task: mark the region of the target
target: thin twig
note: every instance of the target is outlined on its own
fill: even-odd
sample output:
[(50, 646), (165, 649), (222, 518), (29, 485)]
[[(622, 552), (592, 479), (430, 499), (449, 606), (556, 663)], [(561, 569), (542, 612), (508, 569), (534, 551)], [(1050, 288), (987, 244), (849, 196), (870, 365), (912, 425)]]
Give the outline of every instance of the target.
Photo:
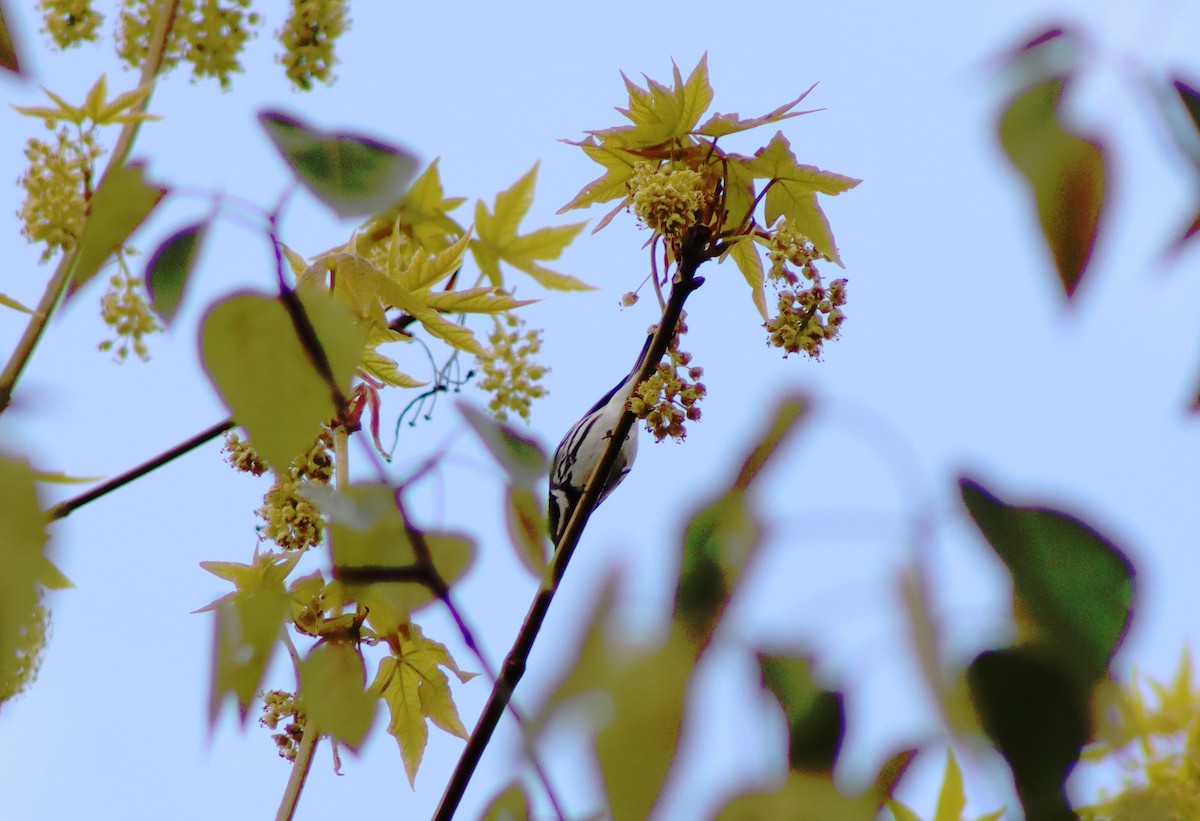
[[(609, 476), (622, 444), (635, 423), (634, 413), (627, 409), (612, 432), (607, 448), (588, 481), (577, 507), (563, 534), (552, 562), (550, 586), (540, 588), (504, 664), (501, 674), (457, 765), (434, 817), (435, 821), (449, 821), (454, 815), (485, 749), (526, 668), (528, 657), (583, 530), (599, 498), (603, 483), (598, 477)], [(678, 265), (678, 279), (674, 284), (660, 323), (634, 385), (649, 377), (665, 353), (674, 335), (685, 301), (703, 280), (695, 276), (699, 266), (712, 256), (711, 234), (702, 226), (691, 231), (681, 243)]]
[[(0, 414), (9, 406), (18, 380), (31, 357), (62, 295), (66, 290), (72, 278), (78, 257), (77, 249), (63, 253), (23, 333), (0, 375)], [(139, 81), (139, 87), (153, 85), (161, 66), (167, 38), (174, 21), (179, 0), (163, 0), (160, 16), (149, 43), (147, 55)], [(133, 118), (124, 123), (99, 184), (115, 169), (124, 165), (141, 125), (141, 119)], [(143, 113), (148, 105), (150, 94), (130, 110), (132, 114)]]
[(217, 437), (234, 426), (233, 419), (227, 419), (191, 437), (183, 442), (140, 465), (76, 497), (61, 503), (49, 509), (47, 513), (50, 520), (64, 518), (79, 508), (135, 480), (183, 455)]
[(312, 725), (305, 725), (298, 750), (286, 788), (276, 815), (276, 821), (292, 821), (299, 799), (313, 760), (314, 754), (320, 735)]

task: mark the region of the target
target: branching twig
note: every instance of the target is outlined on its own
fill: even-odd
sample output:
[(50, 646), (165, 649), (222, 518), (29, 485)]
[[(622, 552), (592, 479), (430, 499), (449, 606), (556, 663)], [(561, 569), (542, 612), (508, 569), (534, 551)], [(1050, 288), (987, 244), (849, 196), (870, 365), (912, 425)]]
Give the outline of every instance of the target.
[[(435, 816), (435, 821), (448, 821), (453, 817), (494, 730), (526, 668), (528, 657), (583, 530), (600, 496), (602, 484), (598, 477), (609, 476), (622, 444), (635, 423), (634, 413), (627, 409), (612, 432), (608, 446), (589, 480), (576, 509), (563, 534), (552, 563), (550, 586), (539, 589), (480, 718), (448, 784)], [(681, 243), (677, 280), (674, 284), (660, 323), (634, 385), (650, 377), (665, 353), (674, 335), (685, 301), (703, 280), (695, 276), (699, 266), (714, 254), (709, 231), (702, 226), (689, 233)]]
[(79, 508), (127, 484), (181, 456), (220, 435), (234, 426), (233, 419), (226, 419), (138, 466), (74, 498), (61, 503), (49, 509), (46, 513), (51, 521), (65, 517)]
[[(0, 414), (9, 406), (17, 383), (62, 295), (66, 290), (72, 278), (78, 257), (76, 249), (63, 254), (41, 297), (23, 333), (0, 375)], [(179, 0), (163, 0), (157, 24), (151, 35), (147, 54), (139, 81), (139, 87), (153, 84), (160, 69), (168, 35), (173, 25)], [(124, 123), (100, 182), (111, 172), (125, 163), (141, 124), (141, 119), (133, 118)], [(149, 93), (130, 113), (137, 114), (145, 112), (150, 97)]]

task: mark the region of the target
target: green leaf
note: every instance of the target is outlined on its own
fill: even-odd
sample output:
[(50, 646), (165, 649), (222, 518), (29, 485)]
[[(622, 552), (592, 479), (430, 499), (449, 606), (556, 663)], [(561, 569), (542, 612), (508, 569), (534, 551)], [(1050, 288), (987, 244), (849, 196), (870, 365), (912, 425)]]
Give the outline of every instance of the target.
[(907, 749), (898, 752), (889, 758), (881, 767), (873, 783), (869, 793), (876, 801), (878, 805), (891, 804), (891, 799), (899, 783), (918, 753), (918, 749)]
[(73, 279), (68, 291), (68, 299), (94, 276), (106, 260), (122, 245), (158, 204), (169, 189), (146, 184), (141, 163), (134, 163), (110, 169), (103, 178), (89, 205), (89, 214), (76, 255)]
[(843, 795), (831, 778), (792, 770), (783, 784), (770, 792), (749, 793), (737, 796), (724, 805), (715, 816), (717, 821), (744, 821), (751, 819), (766, 821), (826, 821), (831, 818), (840, 821), (874, 821), (878, 814), (878, 805), (869, 793), (855, 797)]
[(730, 240), (729, 256), (732, 257), (751, 289), (752, 302), (765, 322), (768, 318), (764, 286), (765, 276), (763, 264), (756, 245), (751, 237), (747, 235), (741, 235)]
[(27, 307), (18, 301), (0, 292), (0, 305), (7, 307), (20, 312), (32, 315), (34, 313), (33, 310)]
[(530, 811), (529, 800), (523, 788), (519, 782), (514, 782), (491, 800), (483, 812), (482, 821), (530, 821)]
[[(212, 381), (238, 425), (244, 428), (258, 453), (277, 471), (285, 472), (290, 462), (310, 447), (319, 434), (322, 425), (337, 415), (330, 386), (322, 379), (300, 341), (288, 311), (278, 299), (244, 293), (225, 299), (209, 310), (203, 321), (201, 343), (204, 365)], [(299, 295), (343, 396), (348, 393), (350, 379), (360, 358), (367, 331), (345, 307), (316, 292)]]
[(1110, 660), (1125, 635), (1132, 615), (1134, 569), (1124, 554), (1113, 543), (1079, 519), (1058, 511), (1039, 507), (1016, 507), (1001, 501), (976, 482), (963, 478), (958, 481), (964, 502), (978, 528), (1008, 568), (1013, 580), (1015, 605), (1020, 620), (1026, 622), (1029, 641), (1045, 646), (1048, 652), (1059, 654), (1084, 682), (1096, 682), (1104, 676)]
[(22, 73), (14, 42), (11, 34), (11, 30), (6, 20), (3, 6), (0, 2), (0, 67), (20, 76)]
[[(382, 635), (390, 635), (407, 622), (411, 612), (433, 600), (434, 594), (417, 571), (417, 556), (410, 535), (396, 506), (394, 489), (386, 485), (369, 484), (352, 486), (341, 491), (309, 486), (304, 493), (329, 517), (335, 575), (348, 597), (369, 608), (368, 621)], [(452, 586), (468, 570), (474, 559), (475, 545), (469, 536), (449, 531), (418, 531), (429, 550), (434, 566), (445, 583)]]
[(1034, 84), (1010, 99), (998, 123), (999, 138), (1011, 162), (1023, 176), (1033, 195), (1043, 234), (1051, 251), (1066, 298), (1072, 297), (1085, 273), (1098, 235), (1106, 188), (1105, 148), (1099, 142), (1076, 134), (1066, 127), (1060, 117), (1059, 107), (1066, 77), (1060, 76)]
[(494, 458), (517, 486), (530, 487), (548, 472), (548, 461), (545, 449), (536, 440), (521, 434), (512, 426), (499, 422), (486, 412), (467, 402), (458, 401), (456, 407)]
[(805, 659), (761, 654), (757, 655), (763, 686), (776, 697), (784, 711), (788, 726), (790, 769), (832, 776), (844, 736), (845, 726), (844, 698), (842, 693), (821, 688), (812, 679), (809, 662)]
[(289, 600), (281, 585), (279, 589), (266, 587), (237, 592), (212, 605), (217, 614), (209, 715), (210, 724), (215, 724), (221, 707), (228, 695), (233, 695), (238, 705), (240, 718), (244, 722), (249, 707), (259, 689), (264, 675), (276, 648), (284, 620), (290, 613)]
[(1051, 821), (1075, 819), (1064, 792), (1065, 783), (1091, 733), (1089, 688), (1081, 687), (1077, 673), (1070, 669), (1070, 662), (1041, 647), (1013, 647), (979, 654), (968, 669), (967, 677), (971, 695), (983, 727), (1009, 765), (1027, 818)]
[(549, 575), (547, 524), (547, 512), (529, 488), (509, 485), (506, 491), (506, 523), (510, 541), (517, 553), (518, 558), (533, 575), (548, 586), (553, 585)]
[(326, 132), (280, 112), (267, 110), (258, 113), (258, 119), (275, 146), (303, 185), (340, 217), (368, 216), (384, 209), (403, 198), (418, 169), (418, 159), (408, 151), (358, 134)]
[(162, 242), (151, 256), (146, 268), (144, 279), (153, 309), (169, 324), (174, 317), (180, 303), (208, 227), (206, 221), (190, 225), (180, 230)]
[(377, 701), (375, 696), (365, 691), (365, 670), (362, 656), (352, 643), (345, 641), (324, 641), (317, 644), (300, 666), (301, 690), (306, 715), (317, 732), (330, 735), (354, 749), (359, 747), (373, 721)]
[(739, 578), (756, 554), (760, 539), (759, 528), (745, 501), (747, 491), (778, 448), (794, 429), (806, 411), (806, 400), (800, 394), (789, 394), (780, 398), (769, 418), (766, 429), (752, 448), (725, 492), (693, 515), (685, 530), (680, 578), (677, 586), (674, 617), (698, 646), (706, 644), (721, 617)]
[[(39, 586), (53, 589), (71, 585), (45, 555), (48, 538), (46, 531), (47, 518), (42, 509), (35, 484), (35, 474), (27, 462), (0, 455), (0, 675), (12, 668), (11, 662), (19, 659), (24, 650), (23, 626), (28, 622), (41, 597)], [(15, 682), (0, 682), (0, 693), (8, 690)]]
[(815, 87), (815, 83), (793, 101), (787, 103), (760, 117), (748, 119), (742, 119), (735, 113), (724, 115), (715, 113), (702, 125), (697, 129), (696, 133), (715, 138), (747, 130), (786, 119), (814, 112), (820, 109), (795, 112), (790, 111), (805, 98)]

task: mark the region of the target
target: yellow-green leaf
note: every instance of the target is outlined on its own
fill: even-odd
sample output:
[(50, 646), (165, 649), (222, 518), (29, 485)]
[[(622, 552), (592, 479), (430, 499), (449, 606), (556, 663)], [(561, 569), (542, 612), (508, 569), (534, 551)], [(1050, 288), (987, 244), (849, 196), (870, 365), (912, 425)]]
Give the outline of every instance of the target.
[(389, 656), (381, 660), (372, 688), (387, 704), (390, 714), (388, 730), (397, 740), (406, 774), (411, 787), (415, 787), (415, 780), (428, 739), (428, 731), (418, 692), (421, 680), (414, 669)]
[(593, 137), (589, 137), (578, 145), (588, 157), (605, 168), (605, 173), (598, 178), (586, 184), (572, 200), (558, 210), (557, 214), (562, 214), (571, 209), (580, 208), (628, 196), (628, 182), (632, 175), (634, 165), (639, 159), (635, 154), (598, 144)]
[(506, 523), (510, 541), (522, 563), (542, 583), (549, 583), (547, 548), (548, 548), (546, 511), (529, 488), (510, 485), (506, 492)]
[(215, 723), (221, 707), (228, 696), (233, 696), (237, 702), (240, 718), (244, 720), (276, 648), (284, 620), (290, 613), (289, 599), (283, 590), (264, 587), (231, 595), (216, 603), (216, 631), (212, 667), (213, 673), (209, 714), (210, 724)]
[(952, 749), (948, 749), (942, 784), (939, 794), (936, 812), (934, 821), (960, 821), (962, 813), (966, 806), (966, 798), (961, 771), (955, 757)]
[(359, 134), (328, 132), (311, 126), (297, 118), (277, 111), (262, 111), (257, 118), (277, 149), (305, 187), (340, 217), (367, 216), (388, 207), (403, 197), (419, 166), (416, 157), (408, 151)]
[(795, 112), (790, 111), (805, 98), (815, 87), (815, 83), (793, 101), (787, 103), (760, 117), (742, 120), (737, 113), (725, 114), (714, 113), (706, 122), (697, 129), (696, 133), (715, 138), (755, 128), (763, 125), (814, 112), (820, 109)]
[(396, 361), (380, 353), (376, 350), (367, 350), (363, 355), (360, 366), (365, 371), (372, 376), (393, 387), (408, 388), (420, 387), (428, 384), (428, 382), (417, 379), (399, 370)]
[(468, 229), (457, 240), (435, 255), (430, 256), (419, 253), (403, 271), (398, 270), (398, 264), (400, 244), (396, 239), (399, 235), (395, 233), (390, 250), (388, 274), (409, 290), (415, 292), (423, 292), (438, 282), (448, 277), (461, 267), (463, 258), (472, 238), (472, 230)]
[(101, 74), (87, 94), (83, 107), (84, 114), (94, 122), (98, 122), (107, 96), (107, 83), (105, 74)]
[(34, 474), (35, 479), (40, 482), (60, 484), (83, 484), (97, 482), (106, 477), (100, 476), (73, 476), (61, 471), (36, 471)]
[[(249, 293), (228, 298), (210, 309), (204, 320), (201, 341), (205, 369), (237, 423), (246, 430), (256, 450), (276, 471), (285, 471), (290, 461), (310, 447), (324, 424), (340, 411), (334, 405), (331, 388), (318, 372), (299, 339), (288, 311), (279, 300)], [(361, 356), (367, 331), (349, 310), (317, 292), (300, 295), (306, 314), (315, 330), (338, 387), (346, 395), (350, 379)]]
[(110, 169), (103, 178), (90, 203), (89, 214), (76, 255), (73, 278), (68, 293), (68, 297), (89, 281), (113, 252), (122, 245), (158, 204), (168, 189), (149, 185), (145, 180), (142, 165), (135, 163)]
[(33, 310), (27, 307), (18, 301), (0, 292), (0, 305), (10, 308), (14, 310), (28, 314), (34, 314)]
[(362, 656), (352, 643), (345, 641), (326, 641), (318, 644), (300, 666), (301, 690), (306, 715), (316, 731), (329, 734), (352, 748), (358, 749), (373, 720), (377, 701), (377, 696), (364, 691), (365, 670)]
[(495, 796), (485, 809), (482, 816), (482, 821), (529, 821), (530, 817), (529, 801), (522, 786), (519, 782), (515, 782)]
[(423, 297), (405, 288), (399, 283), (387, 277), (382, 277), (379, 282), (380, 294), (385, 302), (416, 318), (429, 333), (441, 339), (454, 347), (478, 355), (484, 350), (470, 329), (447, 320), (426, 304)]
[(746, 234), (732, 239), (728, 254), (735, 262), (751, 289), (752, 301), (765, 322), (768, 318), (764, 287), (765, 274), (761, 258), (756, 245), (751, 237)]
[(4, 9), (0, 5), (0, 67), (20, 76), (22, 72), (20, 68), (19, 61), (10, 29), (4, 16)]
[(531, 304), (540, 300), (518, 300), (510, 294), (494, 287), (479, 287), (458, 291), (451, 291), (428, 294), (425, 298), (426, 305), (434, 310), (452, 313), (458, 312), (473, 313), (498, 313)]

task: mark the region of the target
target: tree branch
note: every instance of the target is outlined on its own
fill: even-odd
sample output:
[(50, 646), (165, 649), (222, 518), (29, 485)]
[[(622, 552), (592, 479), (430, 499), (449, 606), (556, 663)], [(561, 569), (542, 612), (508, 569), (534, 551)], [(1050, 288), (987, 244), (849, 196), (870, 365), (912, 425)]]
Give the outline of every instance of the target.
[[(528, 657), (583, 530), (599, 498), (604, 483), (598, 479), (609, 475), (624, 441), (636, 421), (632, 411), (626, 410), (613, 431), (607, 447), (588, 482), (578, 505), (563, 534), (552, 562), (551, 586), (539, 588), (487, 703), (447, 786), (435, 816), (435, 821), (449, 821), (454, 815), (485, 749), (526, 668)], [(700, 265), (715, 254), (711, 246), (711, 234), (706, 227), (700, 226), (691, 230), (681, 243), (677, 276), (658, 328), (634, 385), (651, 376), (666, 352), (674, 335), (685, 301), (704, 280), (695, 275)]]
[[(72, 278), (78, 257), (78, 253), (74, 250), (63, 254), (39, 302), (0, 376), (0, 414), (9, 406), (16, 385), (62, 295), (66, 290)], [(163, 0), (160, 15), (150, 40), (147, 54), (139, 81), (139, 87), (153, 84), (161, 67), (167, 39), (174, 22), (179, 0)], [(100, 182), (112, 171), (125, 163), (141, 124), (140, 120), (135, 119), (124, 124)], [(139, 104), (132, 109), (132, 113), (143, 113), (146, 109), (151, 95), (147, 95)]]
[(51, 521), (66, 517), (79, 508), (131, 482), (187, 453), (232, 428), (234, 424), (233, 419), (227, 419), (199, 433), (170, 449), (140, 465), (74, 498), (61, 503), (49, 509), (47, 513)]

